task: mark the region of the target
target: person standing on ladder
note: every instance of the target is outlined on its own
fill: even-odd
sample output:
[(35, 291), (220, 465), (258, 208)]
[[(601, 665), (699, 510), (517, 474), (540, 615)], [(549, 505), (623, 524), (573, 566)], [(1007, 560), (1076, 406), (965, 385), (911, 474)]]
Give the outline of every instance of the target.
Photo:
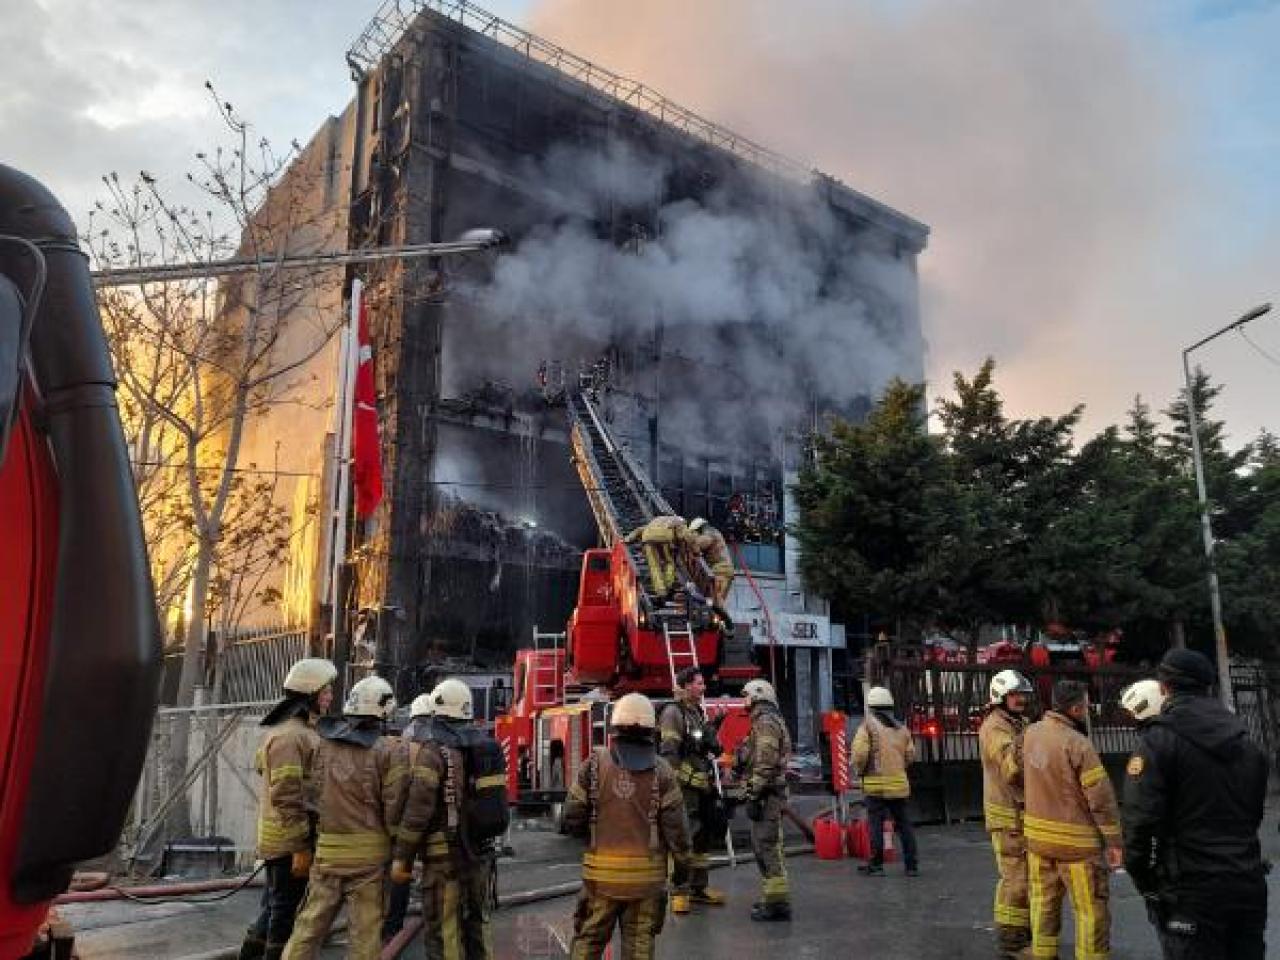
[(693, 547), (698, 556), (709, 566), (713, 579), (712, 600), (717, 611), (723, 614), (727, 609), (727, 602), (736, 572), (727, 543), (723, 535), (703, 517), (697, 517), (689, 525), (689, 529), (694, 536)]
[(627, 544), (641, 543), (645, 555), (655, 598), (659, 600), (669, 599), (678, 585), (676, 561), (676, 550), (691, 543), (693, 538), (683, 517), (675, 515), (660, 515), (632, 531), (624, 539)]
[(675, 701), (664, 708), (659, 721), (660, 740), (658, 752), (673, 768), (683, 796), (684, 809), (689, 823), (692, 851), (687, 861), (678, 861), (672, 871), (672, 912), (678, 914), (689, 913), (691, 902), (722, 906), (726, 901), (724, 894), (708, 886), (708, 855), (714, 835), (723, 827), (720, 803), (712, 767), (722, 751), (715, 728), (708, 720), (702, 704), (706, 686), (702, 671), (697, 666), (686, 666), (676, 676)]

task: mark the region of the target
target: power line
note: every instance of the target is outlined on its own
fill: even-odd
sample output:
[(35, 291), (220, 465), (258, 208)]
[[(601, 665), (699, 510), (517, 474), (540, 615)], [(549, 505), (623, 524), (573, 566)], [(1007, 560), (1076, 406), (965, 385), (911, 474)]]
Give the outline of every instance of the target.
[(1245, 341), (1260, 355), (1274, 365), (1280, 366), (1280, 358), (1278, 358), (1266, 350), (1250, 338), (1245, 331), (1243, 327), (1238, 327), (1238, 331)]

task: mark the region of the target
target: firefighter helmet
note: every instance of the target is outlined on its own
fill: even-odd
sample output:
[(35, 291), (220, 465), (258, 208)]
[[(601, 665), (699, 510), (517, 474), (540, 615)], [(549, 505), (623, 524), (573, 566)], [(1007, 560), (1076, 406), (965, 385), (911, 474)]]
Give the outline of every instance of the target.
[(440, 682), (430, 694), (434, 708), (434, 715), (447, 719), (468, 721), (473, 719), (474, 711), (472, 689), (463, 681), (453, 678), (449, 678)]
[(610, 726), (616, 729), (627, 727), (653, 730), (656, 725), (655, 708), (647, 696), (639, 693), (628, 693), (614, 704), (610, 718)]
[(771, 683), (762, 679), (755, 679), (747, 683), (743, 689), (743, 695), (749, 706), (759, 702), (767, 702), (776, 706), (778, 702), (776, 692)]
[(891, 709), (894, 707), (894, 700), (892, 694), (887, 688), (880, 686), (874, 686), (869, 689), (866, 700), (867, 706), (872, 708)]
[(385, 720), (390, 718), (396, 707), (394, 692), (389, 683), (381, 677), (369, 676), (357, 682), (351, 689), (344, 705), (343, 712), (348, 716), (371, 717)]
[(435, 710), (433, 701), (430, 693), (424, 693), (416, 697), (412, 702), (410, 708), (410, 718), (429, 717), (434, 715)]
[(1121, 706), (1138, 721), (1151, 720), (1161, 712), (1166, 698), (1159, 682), (1153, 679), (1145, 679), (1136, 682), (1125, 689), (1120, 698)]
[(337, 670), (334, 664), (327, 659), (315, 658), (305, 658), (294, 663), (287, 673), (282, 686), (286, 692), (308, 695), (313, 695), (334, 682), (337, 677)]
[(700, 532), (707, 524), (707, 520), (702, 517), (697, 517), (688, 524), (690, 530), (696, 533)]
[(992, 704), (1001, 704), (1008, 695), (1017, 693), (1030, 695), (1033, 691), (1032, 685), (1028, 679), (1016, 670), (1008, 669), (999, 672), (993, 676), (989, 686), (989, 699)]

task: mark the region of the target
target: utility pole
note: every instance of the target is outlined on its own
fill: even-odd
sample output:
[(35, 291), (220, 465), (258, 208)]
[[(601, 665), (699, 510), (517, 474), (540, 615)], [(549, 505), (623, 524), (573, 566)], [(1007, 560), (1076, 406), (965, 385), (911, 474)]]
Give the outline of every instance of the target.
[(1265, 303), (1249, 311), (1230, 324), (1183, 350), (1182, 354), (1187, 396), (1188, 423), (1191, 436), (1194, 468), (1201, 516), (1201, 529), (1207, 568), (1207, 574), (1215, 639), (1215, 645), (1220, 697), (1227, 708), (1234, 711), (1234, 699), (1230, 671), (1229, 652), (1223, 618), (1219, 581), (1216, 568), (1214, 544), (1200, 438), (1199, 422), (1195, 404), (1189, 354), (1227, 332), (1238, 329), (1269, 312), (1272, 304)]

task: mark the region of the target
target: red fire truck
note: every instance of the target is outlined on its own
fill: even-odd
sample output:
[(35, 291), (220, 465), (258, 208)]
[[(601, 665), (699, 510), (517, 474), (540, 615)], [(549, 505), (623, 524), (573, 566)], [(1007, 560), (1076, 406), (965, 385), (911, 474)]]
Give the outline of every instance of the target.
[(673, 601), (654, 595), (648, 572), (648, 559), (639, 545), (625, 543), (625, 535), (654, 517), (674, 512), (627, 450), (615, 442), (587, 391), (567, 397), (573, 459), (595, 517), (604, 546), (584, 552), (577, 604), (563, 633), (534, 633), (532, 646), (517, 652), (512, 708), (497, 720), (496, 733), (507, 754), (509, 794), (513, 803), (557, 803), (593, 746), (605, 744), (611, 701), (633, 690), (659, 698), (671, 696), (677, 672), (690, 665), (700, 666), (712, 690), (722, 695), (708, 697), (704, 706), (712, 718), (724, 716), (719, 737), (728, 757), (750, 728), (742, 700), (724, 695), (760, 673), (751, 660), (751, 637), (736, 633), (703, 599), (711, 595), (709, 571), (695, 557), (679, 556), (677, 562), (679, 588)]

